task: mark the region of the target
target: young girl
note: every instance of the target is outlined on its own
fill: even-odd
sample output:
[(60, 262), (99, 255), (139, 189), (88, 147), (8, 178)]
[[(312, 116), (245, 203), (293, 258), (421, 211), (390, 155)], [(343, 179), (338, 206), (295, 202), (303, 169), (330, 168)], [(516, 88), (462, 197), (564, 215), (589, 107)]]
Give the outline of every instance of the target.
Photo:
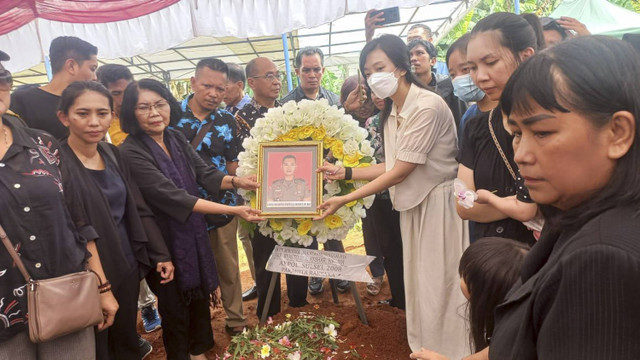
[[(519, 276), (521, 267), (529, 249), (527, 245), (511, 239), (494, 237), (495, 238), (482, 238), (472, 244), (464, 253), (460, 261), (459, 272), (461, 279), (460, 288), (463, 294), (468, 301), (468, 315), (470, 334), (471, 349), (473, 353), (484, 352), (489, 345), (494, 326), (494, 311), (497, 305), (501, 303)], [(443, 360), (449, 358), (424, 348), (410, 355), (412, 359), (427, 360)], [(483, 355), (474, 354), (464, 360), (472, 359)]]
[(328, 164), (320, 169), (330, 179), (371, 180), (368, 184), (348, 195), (330, 198), (318, 207), (324, 210), (323, 217), (338, 212), (347, 203), (389, 188), (391, 200), (395, 209), (399, 211), (403, 250), (407, 329), (409, 345), (415, 352), (425, 345), (449, 356), (459, 358), (466, 354), (464, 321), (457, 312), (464, 299), (455, 285), (459, 280), (455, 269), (462, 253), (468, 245), (467, 224), (457, 216), (452, 191), (457, 166), (454, 157), (457, 150), (456, 128), (451, 112), (441, 97), (429, 90), (411, 73), (408, 49), (400, 37), (384, 35), (367, 44), (360, 55), (360, 67), (371, 89), (379, 97), (387, 100), (381, 115), (382, 136), (384, 141), (385, 162), (368, 168), (344, 168)]
[(122, 161), (115, 146), (101, 142), (110, 126), (113, 113), (113, 101), (107, 89), (95, 81), (73, 82), (62, 92), (58, 115), (60, 120), (69, 130), (69, 137), (62, 146), (62, 167), (64, 184), (72, 182), (78, 190), (79, 198), (87, 212), (88, 220), (96, 231), (99, 238), (96, 242), (99, 256), (103, 266), (106, 278), (111, 284), (112, 291), (119, 305), (113, 325), (106, 331), (96, 333), (96, 359), (139, 359), (138, 337), (136, 328), (137, 316), (137, 302), (140, 278), (153, 268), (159, 273), (165, 284), (173, 279), (173, 267), (169, 253), (153, 220), (153, 215), (144, 202), (138, 189), (132, 182), (128, 168)]
[[(507, 132), (501, 108), (498, 106), (490, 111), (470, 119), (466, 125), (457, 159), (460, 163), (457, 176), (472, 190), (483, 189), (488, 193), (481, 193), (481, 202), (468, 209), (458, 205), (457, 210), (461, 218), (475, 221), (474, 237), (507, 237), (533, 244), (535, 240), (533, 234), (522, 222), (515, 219), (534, 218), (537, 208), (528, 195), (513, 158), (512, 135)], [(494, 13), (478, 22), (472, 31), (467, 47), (467, 59), (473, 82), (493, 101), (498, 101), (508, 79), (521, 62), (534, 54), (539, 45), (540, 24), (535, 17), (527, 16), (531, 23), (521, 16), (510, 13)], [(517, 194), (521, 203), (518, 208), (513, 208), (513, 198), (502, 201), (498, 208), (490, 203), (498, 198), (507, 198)]]

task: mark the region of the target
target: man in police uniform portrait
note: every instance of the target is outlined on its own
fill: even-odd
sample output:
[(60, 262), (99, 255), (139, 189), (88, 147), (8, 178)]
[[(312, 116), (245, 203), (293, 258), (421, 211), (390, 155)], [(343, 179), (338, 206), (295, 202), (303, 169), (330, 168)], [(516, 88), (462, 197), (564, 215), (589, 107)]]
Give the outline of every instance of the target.
[(292, 201), (311, 201), (311, 195), (309, 187), (305, 179), (295, 177), (295, 173), (297, 166), (296, 157), (293, 155), (287, 155), (283, 157), (281, 166), (284, 174), (284, 178), (278, 179), (273, 181), (269, 189), (268, 202), (275, 201), (281, 202)]

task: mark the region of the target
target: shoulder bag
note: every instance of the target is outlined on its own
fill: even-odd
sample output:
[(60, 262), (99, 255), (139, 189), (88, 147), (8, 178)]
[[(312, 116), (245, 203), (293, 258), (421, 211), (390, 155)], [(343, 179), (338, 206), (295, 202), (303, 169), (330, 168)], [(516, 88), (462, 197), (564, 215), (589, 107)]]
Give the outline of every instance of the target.
[(35, 343), (45, 342), (99, 324), (103, 319), (98, 286), (98, 275), (90, 271), (83, 271), (69, 274), (59, 277), (41, 280), (35, 280), (31, 277), (2, 227), (0, 225), (0, 237), (4, 245), (27, 282), (28, 306), (28, 323), (30, 340)]

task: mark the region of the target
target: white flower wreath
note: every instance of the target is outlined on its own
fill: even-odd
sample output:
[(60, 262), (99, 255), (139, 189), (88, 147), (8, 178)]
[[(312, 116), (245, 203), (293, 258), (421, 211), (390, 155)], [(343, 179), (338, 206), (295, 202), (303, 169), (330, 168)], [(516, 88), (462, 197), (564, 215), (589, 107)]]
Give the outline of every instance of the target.
[[(257, 120), (255, 125), (251, 130), (251, 137), (244, 140), (243, 145), (245, 151), (239, 154), (239, 167), (236, 172), (240, 176), (257, 174), (259, 144), (263, 142), (296, 141), (312, 140), (321, 141), (326, 152), (330, 150), (337, 166), (358, 167), (366, 167), (375, 164), (374, 150), (367, 139), (367, 131), (359, 126), (357, 122), (350, 115), (346, 115), (342, 109), (329, 105), (325, 98), (317, 101), (303, 100), (297, 103), (293, 101), (288, 102), (281, 107), (271, 108), (263, 118)], [(372, 195), (363, 199), (351, 202), (339, 209), (336, 213), (321, 220), (314, 221), (308, 218), (282, 219), (271, 219), (260, 222), (257, 227), (263, 235), (271, 237), (280, 245), (299, 244), (305, 246), (310, 246), (315, 236), (320, 244), (330, 240), (343, 240), (359, 218), (366, 217), (365, 209), (370, 207), (374, 199)], [(350, 193), (363, 186), (367, 181), (340, 180), (324, 184), (323, 201), (335, 195), (344, 195)], [(256, 207), (256, 192), (238, 189), (239, 194)]]

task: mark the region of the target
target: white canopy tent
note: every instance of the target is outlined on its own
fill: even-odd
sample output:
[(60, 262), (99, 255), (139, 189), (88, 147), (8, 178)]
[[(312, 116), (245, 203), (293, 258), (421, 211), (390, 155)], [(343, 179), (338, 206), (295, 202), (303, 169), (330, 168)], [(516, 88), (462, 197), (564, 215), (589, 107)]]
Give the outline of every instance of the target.
[(293, 59), (297, 50), (306, 46), (320, 46), (325, 54), (325, 65), (357, 64), (358, 55), (364, 44), (364, 16), (367, 9), (400, 6), (400, 22), (378, 30), (377, 33), (388, 33), (405, 36), (411, 24), (423, 23), (431, 27), (436, 40), (446, 34), (479, 0), (321, 0), (181, 0), (161, 10), (132, 19), (105, 23), (67, 23), (38, 18), (17, 30), (0, 36), (0, 49), (10, 54), (12, 59), (4, 65), (14, 73), (15, 85), (47, 82), (47, 73), (43, 61), (52, 38), (63, 35), (74, 35), (98, 46), (100, 63), (116, 63), (128, 66), (137, 78), (154, 77), (165, 81), (190, 77), (197, 61), (205, 57), (215, 56), (232, 63), (244, 64), (256, 56), (267, 56), (285, 69), (285, 38), (289, 57)]

